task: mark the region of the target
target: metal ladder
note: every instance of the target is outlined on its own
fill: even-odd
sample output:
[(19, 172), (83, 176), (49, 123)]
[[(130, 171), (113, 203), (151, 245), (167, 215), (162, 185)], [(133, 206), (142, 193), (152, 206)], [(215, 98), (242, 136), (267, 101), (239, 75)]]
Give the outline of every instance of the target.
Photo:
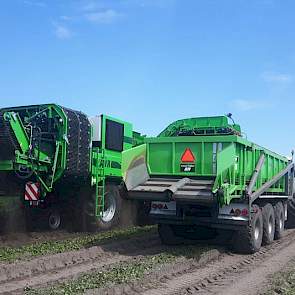
[(103, 156), (101, 160), (98, 159), (98, 153), (97, 156), (97, 166), (98, 164), (96, 171), (96, 189), (95, 194), (96, 192), (95, 200), (96, 198), (95, 210), (95, 214), (97, 217), (101, 217), (103, 216), (105, 201), (105, 183), (104, 158)]

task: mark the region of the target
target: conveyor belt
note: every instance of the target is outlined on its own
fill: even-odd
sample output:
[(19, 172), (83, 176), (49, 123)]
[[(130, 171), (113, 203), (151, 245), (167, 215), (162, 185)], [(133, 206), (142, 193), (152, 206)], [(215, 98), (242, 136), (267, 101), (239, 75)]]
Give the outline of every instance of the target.
[(16, 150), (20, 149), (19, 145), (16, 139), (14, 134), (11, 129), (8, 122), (4, 119), (4, 113), (0, 111), (0, 160), (10, 160), (14, 159), (15, 151)]
[(68, 118), (68, 135), (67, 164), (66, 169), (64, 175), (65, 178), (73, 177), (80, 178), (85, 178), (89, 176), (90, 151), (91, 137), (91, 128), (90, 123), (86, 115), (78, 111), (70, 110), (72, 109), (63, 108)]

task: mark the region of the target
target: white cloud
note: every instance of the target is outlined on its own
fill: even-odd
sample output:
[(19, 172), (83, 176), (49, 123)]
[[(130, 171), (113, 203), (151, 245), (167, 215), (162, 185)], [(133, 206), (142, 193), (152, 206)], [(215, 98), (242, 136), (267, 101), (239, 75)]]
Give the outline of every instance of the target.
[(231, 102), (231, 106), (241, 111), (248, 111), (258, 109), (266, 108), (271, 106), (273, 104), (270, 102), (259, 100), (252, 100), (240, 99), (236, 99)]
[(70, 39), (73, 35), (73, 34), (70, 29), (66, 27), (63, 25), (58, 24), (54, 24), (55, 28), (55, 34), (57, 38), (64, 40), (66, 39)]
[(112, 9), (108, 9), (108, 10), (96, 12), (89, 13), (85, 14), (85, 17), (88, 21), (99, 24), (111, 24), (117, 21), (123, 17), (125, 15)]
[(262, 79), (267, 82), (279, 82), (284, 83), (291, 82), (292, 80), (292, 76), (287, 74), (278, 73), (274, 72), (263, 72), (261, 76)]

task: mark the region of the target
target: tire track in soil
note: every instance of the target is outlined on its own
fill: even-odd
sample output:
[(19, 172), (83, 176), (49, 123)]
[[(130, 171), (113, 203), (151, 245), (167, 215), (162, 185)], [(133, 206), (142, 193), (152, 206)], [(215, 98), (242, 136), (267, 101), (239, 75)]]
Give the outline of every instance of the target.
[(16, 262), (11, 264), (7, 264), (1, 265), (0, 274), (0, 294), (8, 294), (21, 293), (24, 288), (29, 286), (34, 287), (43, 286), (75, 277), (82, 273), (99, 269), (114, 263), (125, 261), (144, 255), (159, 253), (163, 247), (156, 233), (146, 233), (145, 235), (132, 238), (125, 240), (107, 243), (99, 246), (94, 246), (89, 248), (35, 258), (29, 261)]
[(295, 257), (295, 230), (288, 230), (282, 239), (262, 248), (259, 252), (251, 255), (242, 255), (230, 253), (225, 253), (221, 255), (217, 261), (212, 261), (202, 268), (198, 267), (193, 270), (184, 270), (172, 276), (168, 274), (163, 274), (159, 279), (158, 285), (153, 287), (151, 285), (149, 290), (143, 291), (143, 285), (140, 293), (144, 295), (161, 295), (216, 294), (228, 295), (243, 294), (257, 294), (261, 285), (267, 280), (268, 276), (280, 270), (286, 265), (288, 261)]
[(155, 270), (150, 272), (146, 274), (143, 280), (137, 281), (132, 281), (128, 283), (118, 285), (110, 286), (104, 288), (94, 289), (86, 291), (85, 295), (112, 295), (116, 294), (133, 295), (140, 294), (145, 291), (158, 287), (160, 283), (174, 278), (180, 274), (186, 273), (200, 267), (205, 265), (210, 262), (217, 259), (224, 250), (220, 248), (218, 249), (208, 249), (201, 252), (199, 258), (188, 258), (182, 255), (173, 262), (168, 263), (157, 266)]

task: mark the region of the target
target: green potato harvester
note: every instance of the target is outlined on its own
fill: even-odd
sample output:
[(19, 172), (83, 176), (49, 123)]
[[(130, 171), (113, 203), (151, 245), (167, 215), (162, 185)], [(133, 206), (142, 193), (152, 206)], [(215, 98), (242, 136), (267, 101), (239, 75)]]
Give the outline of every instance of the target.
[(77, 228), (89, 230), (102, 229), (109, 229), (120, 223), (122, 211), (127, 210), (130, 202), (122, 199), (119, 191), (122, 180), (121, 164), (123, 151), (142, 143), (143, 139), (140, 134), (133, 131), (132, 124), (106, 115), (100, 115), (90, 118), (81, 112), (73, 110), (54, 104), (39, 105), (5, 108), (0, 110), (0, 198), (19, 195), (26, 214), (27, 223), (31, 225), (39, 220), (38, 217), (45, 219), (50, 229), (57, 229), (61, 226), (63, 216), (70, 218)]

